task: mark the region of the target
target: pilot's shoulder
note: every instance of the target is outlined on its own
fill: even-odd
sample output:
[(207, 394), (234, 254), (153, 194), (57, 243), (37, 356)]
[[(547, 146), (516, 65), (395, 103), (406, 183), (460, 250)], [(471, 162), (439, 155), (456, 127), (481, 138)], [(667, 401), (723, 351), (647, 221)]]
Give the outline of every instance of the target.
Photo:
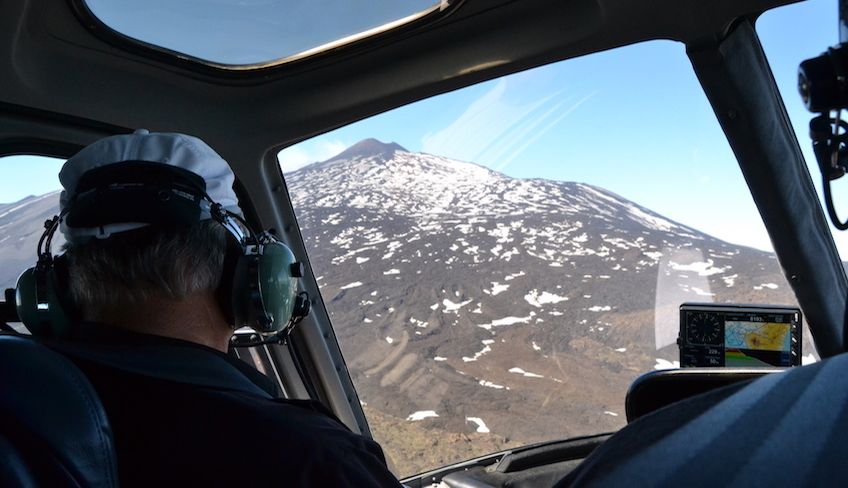
[(262, 399), (253, 403), (246, 413), (251, 416), (249, 422), (255, 427), (261, 427), (251, 439), (251, 443), (262, 444), (265, 457), (277, 455), (287, 463), (296, 462), (301, 477), (310, 478), (308, 484), (342, 486), (401, 486), (388, 469), (383, 452), (379, 444), (368, 438), (353, 432), (320, 403), (308, 400)]

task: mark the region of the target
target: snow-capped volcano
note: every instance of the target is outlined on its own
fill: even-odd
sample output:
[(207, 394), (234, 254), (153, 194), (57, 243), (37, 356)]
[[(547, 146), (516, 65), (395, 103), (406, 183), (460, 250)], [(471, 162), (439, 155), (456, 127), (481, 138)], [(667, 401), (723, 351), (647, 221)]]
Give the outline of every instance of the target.
[[(537, 179), (522, 179), (512, 178), (479, 165), (422, 153), (412, 153), (395, 143), (385, 144), (367, 138), (326, 161), (286, 175), (292, 189), (305, 184), (314, 190), (326, 189), (307, 193), (292, 192), (295, 206), (307, 209), (342, 206), (372, 210), (388, 214), (431, 219), (447, 216), (451, 218), (481, 216), (519, 216), (527, 214), (559, 214), (563, 216), (592, 216), (616, 227), (642, 226), (649, 230), (694, 232), (602, 189), (584, 184)], [(320, 193), (324, 194), (318, 199), (311, 198)]]
[[(408, 151), (400, 146), (366, 139), (331, 159), (285, 175), (313, 267), (357, 388), (368, 407), (400, 423), (411, 422), (441, 431), (478, 435), (483, 421), (486, 438), (506, 446), (508, 439), (523, 443), (615, 429), (624, 423), (623, 401), (628, 385), (637, 375), (676, 361), (677, 309), (683, 301), (730, 301), (764, 303), (793, 303), (793, 298), (772, 254), (723, 242), (598, 187), (582, 183), (513, 178), (473, 163)], [(531, 414), (534, 421), (516, 421)]]

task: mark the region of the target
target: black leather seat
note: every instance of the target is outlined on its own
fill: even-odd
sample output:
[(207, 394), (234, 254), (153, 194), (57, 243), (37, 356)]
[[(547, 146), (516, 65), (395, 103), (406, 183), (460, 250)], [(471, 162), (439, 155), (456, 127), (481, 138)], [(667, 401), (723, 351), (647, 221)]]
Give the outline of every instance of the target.
[(0, 335), (0, 483), (4, 486), (37, 487), (90, 487), (105, 488), (118, 486), (117, 467), (111, 431), (105, 412), (93, 388), (80, 370), (64, 357), (29, 338), (11, 335)]
[(750, 383), (738, 383), (687, 399), (640, 418), (619, 431), (591, 454), (580, 467), (555, 486), (626, 486), (630, 487), (679, 486), (694, 487), (739, 486), (798, 487), (845, 486), (848, 479), (848, 385), (848, 352), (817, 363), (764, 376)]

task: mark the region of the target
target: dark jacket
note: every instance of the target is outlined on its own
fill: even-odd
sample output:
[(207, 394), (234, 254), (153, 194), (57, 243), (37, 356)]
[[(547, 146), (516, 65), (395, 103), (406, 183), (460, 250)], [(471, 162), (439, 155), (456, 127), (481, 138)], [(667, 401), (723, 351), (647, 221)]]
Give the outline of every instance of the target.
[(129, 332), (86, 323), (78, 339), (48, 345), (65, 354), (83, 370), (100, 396), (113, 430), (121, 486), (292, 486), (315, 487), (355, 486), (359, 487), (400, 486), (388, 469), (379, 444), (352, 432), (318, 402), (278, 399), (274, 383), (248, 365), (216, 350), (191, 342)]

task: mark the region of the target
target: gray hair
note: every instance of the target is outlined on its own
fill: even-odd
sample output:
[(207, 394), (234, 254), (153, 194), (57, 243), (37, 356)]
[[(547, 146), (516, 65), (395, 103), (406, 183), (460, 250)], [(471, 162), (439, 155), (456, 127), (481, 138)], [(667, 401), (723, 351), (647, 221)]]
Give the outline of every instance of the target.
[(181, 300), (197, 292), (215, 290), (219, 285), (223, 269), (227, 235), (225, 229), (215, 221), (205, 220), (189, 227), (165, 228), (152, 226), (129, 232), (117, 234), (105, 240), (93, 239), (83, 244), (67, 244), (65, 248), (69, 259), (70, 291), (75, 302), (82, 310), (95, 311), (113, 304), (141, 303), (153, 297)]

